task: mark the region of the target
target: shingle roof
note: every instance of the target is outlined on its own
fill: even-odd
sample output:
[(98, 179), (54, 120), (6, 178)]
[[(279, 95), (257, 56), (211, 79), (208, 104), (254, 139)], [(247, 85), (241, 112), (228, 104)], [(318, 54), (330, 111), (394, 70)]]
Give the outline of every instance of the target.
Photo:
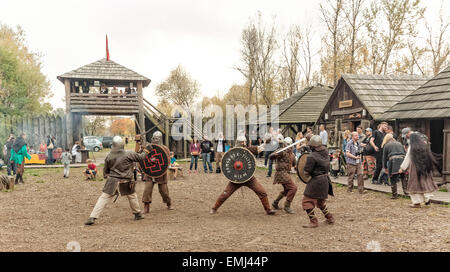
[(151, 80), (111, 60), (102, 59), (97, 61), (74, 70), (66, 73), (57, 77), (60, 81), (64, 82), (64, 78), (77, 79), (87, 79), (106, 80), (129, 81), (144, 81), (143, 83), (144, 87), (148, 86)]
[[(317, 85), (306, 88), (294, 94), (290, 97), (276, 104), (279, 108), (278, 115), (279, 124), (306, 123), (315, 123), (318, 119), (321, 112), (332, 92), (332, 88), (317, 84)], [(268, 113), (267, 121), (274, 120), (277, 116), (270, 116), (270, 110), (269, 108)]]
[(383, 75), (367, 75), (345, 74), (342, 77), (348, 85), (358, 97), (373, 118), (379, 120), (382, 114), (404, 98), (409, 95), (427, 81), (428, 78), (417, 76), (405, 76)]
[(446, 118), (450, 117), (450, 65), (433, 78), (428, 81), (415, 91), (406, 97), (401, 101), (389, 109), (382, 117), (385, 119), (405, 119), (428, 118)]

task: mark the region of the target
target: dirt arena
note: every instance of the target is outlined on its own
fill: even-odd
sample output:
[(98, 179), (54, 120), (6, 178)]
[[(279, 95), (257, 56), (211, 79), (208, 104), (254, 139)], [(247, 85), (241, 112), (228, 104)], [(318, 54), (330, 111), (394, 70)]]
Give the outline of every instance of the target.
[[(324, 225), (322, 213), (317, 210), (320, 226), (314, 230), (300, 227), (308, 221), (300, 206), (304, 184), (297, 182), (299, 190), (294, 200), (293, 207), (297, 213), (291, 216), (280, 210), (274, 217), (266, 215), (257, 196), (247, 188), (237, 191), (213, 216), (208, 212), (227, 182), (222, 174), (192, 174), (170, 182), (169, 187), (175, 210), (168, 212), (155, 186), (153, 206), (144, 220), (134, 221), (126, 197), (120, 197), (116, 203), (109, 205), (93, 227), (83, 224), (88, 217), (101, 192), (104, 182), (100, 177), (97, 181), (85, 181), (81, 169), (71, 169), (70, 179), (63, 179), (63, 168), (55, 169), (26, 170), (25, 185), (18, 185), (13, 192), (0, 192), (0, 251), (67, 251), (67, 244), (72, 241), (78, 242), (82, 251), (369, 251), (373, 250), (390, 251), (450, 251), (450, 208), (442, 204), (420, 209), (408, 208), (409, 199), (389, 200), (390, 195), (373, 192), (363, 195), (346, 193), (345, 187), (334, 186), (336, 196), (329, 199), (328, 205), (336, 220), (335, 225)], [(277, 196), (281, 186), (272, 184), (272, 179), (265, 178), (265, 171), (257, 169), (257, 177), (267, 190), (270, 202)], [(140, 181), (137, 186), (137, 191), (141, 199), (144, 186)]]

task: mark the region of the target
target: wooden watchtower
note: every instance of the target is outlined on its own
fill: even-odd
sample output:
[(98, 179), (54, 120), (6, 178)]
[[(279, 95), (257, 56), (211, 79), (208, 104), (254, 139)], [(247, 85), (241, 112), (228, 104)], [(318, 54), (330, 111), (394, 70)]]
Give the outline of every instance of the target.
[[(57, 77), (65, 86), (66, 117), (67, 135), (67, 145), (70, 147), (76, 140), (81, 140), (82, 126), (82, 115), (135, 115), (138, 125), (138, 133), (144, 133), (146, 130), (146, 125), (160, 129), (165, 135), (166, 121), (165, 116), (143, 97), (143, 89), (149, 85), (151, 80), (111, 60), (102, 59), (61, 75)], [(118, 91), (119, 87), (128, 89), (127, 93)], [(102, 93), (105, 89), (109, 90), (107, 94)]]

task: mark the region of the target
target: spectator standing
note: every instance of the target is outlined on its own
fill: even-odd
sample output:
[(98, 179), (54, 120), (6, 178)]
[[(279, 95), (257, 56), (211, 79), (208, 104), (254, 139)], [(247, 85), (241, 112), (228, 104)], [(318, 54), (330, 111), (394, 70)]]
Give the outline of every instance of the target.
[(273, 133), (271, 138), (268, 140), (268, 144), (266, 141), (265, 150), (265, 160), (268, 160), (268, 170), (266, 178), (267, 177), (271, 177), (271, 176), (273, 169), (273, 161), (270, 157), (270, 156), (278, 147), (278, 138), (277, 133)]
[(372, 183), (375, 184), (380, 184), (379, 179), (379, 177), (383, 167), (382, 162), (382, 149), (381, 145), (383, 141), (385, 134), (387, 124), (386, 122), (382, 122), (378, 127), (379, 128), (375, 131), (370, 143), (374, 149), (374, 156), (376, 160), (376, 168), (374, 174), (372, 178)]
[(194, 172), (197, 173), (197, 169), (198, 159), (201, 152), (200, 144), (199, 143), (197, 139), (195, 137), (190, 145), (191, 160), (190, 164), (190, 168), (189, 173), (191, 173), (194, 163), (195, 161), (195, 167)]
[(72, 159), (72, 155), (69, 148), (66, 148), (65, 152), (62, 155), (61, 160), (64, 166), (64, 178), (68, 178), (69, 176), (70, 168), (70, 164)]
[(79, 141), (76, 141), (72, 148), (72, 155), (75, 159), (75, 163), (81, 163), (82, 160), (81, 155), (81, 146)]
[(417, 208), (421, 208), (421, 203), (425, 202), (425, 205), (429, 205), (431, 202), (432, 193), (438, 189), (432, 178), (433, 166), (435, 164), (435, 160), (432, 154), (429, 146), (418, 133), (412, 133), (410, 136), (410, 146), (407, 152), (404, 160), (400, 168), (401, 168), (399, 172), (402, 173), (408, 170), (409, 174), (407, 191), (410, 196), (412, 203), (409, 207)]
[[(296, 158), (299, 158), (301, 154), (301, 143), (298, 143), (295, 147), (294, 152), (294, 156), (295, 154)], [(304, 138), (303, 134), (302, 132), (298, 132), (296, 136), (295, 142), (296, 142)]]
[(213, 170), (212, 165), (210, 160), (211, 158), (211, 149), (213, 146), (212, 142), (210, 141), (206, 135), (205, 135), (201, 144), (200, 145), (202, 157), (202, 159), (204, 171), (206, 174), (208, 171), (208, 167), (210, 173), (213, 173)]
[(345, 161), (347, 161), (346, 150), (347, 145), (348, 143), (351, 139), (351, 134), (349, 130), (345, 130), (343, 136), (343, 144), (342, 149), (344, 156)]
[(40, 145), (39, 152), (44, 153), (44, 154), (47, 153), (47, 145), (45, 141), (43, 140)]
[(338, 151), (335, 151), (333, 154), (333, 155), (332, 159), (330, 163), (332, 176), (336, 179), (338, 178), (338, 174), (340, 169), (339, 164), (339, 156)]
[(55, 138), (48, 135), (47, 138), (47, 151), (48, 155), (47, 160), (47, 164), (52, 165), (53, 163), (53, 150), (55, 147), (56, 141), (55, 143)]
[(358, 126), (357, 128), (357, 132), (359, 137), (358, 136), (358, 141), (361, 145), (362, 144), (366, 137), (366, 135), (364, 134), (362, 126)]
[(357, 176), (358, 186), (358, 190), (360, 194), (365, 193), (364, 188), (363, 174), (362, 170), (361, 159), (361, 147), (358, 141), (358, 133), (354, 131), (351, 135), (351, 140), (347, 144), (346, 149), (347, 161), (348, 183), (348, 192), (352, 192), (354, 183), (354, 179), (355, 173)]
[(363, 149), (363, 167), (364, 179), (372, 178), (375, 170), (376, 162), (374, 155), (374, 149), (372, 145), (370, 143), (373, 137), (372, 134), (372, 129), (370, 128), (366, 128), (366, 136), (362, 142), (361, 145)]
[(382, 144), (383, 154), (383, 166), (385, 173), (389, 176), (391, 184), (391, 189), (392, 195), (391, 199), (398, 199), (397, 186), (397, 181), (401, 180), (404, 193), (406, 193), (407, 185), (403, 176), (399, 173), (400, 167), (405, 157), (405, 150), (402, 144), (395, 140), (392, 134), (388, 133), (385, 137)]
[(23, 131), (17, 139), (18, 140), (15, 140), (11, 151), (11, 155), (10, 160), (12, 160), (17, 166), (17, 172), (15, 182), (15, 184), (18, 184), (18, 182), (24, 183), (23, 179), (25, 159), (26, 157), (29, 161), (31, 158), (27, 151), (26, 136), (27, 136)]
[(215, 139), (216, 147), (216, 173), (221, 173), (221, 166), (222, 158), (224, 154), (225, 150), (226, 140), (225, 140), (222, 132), (220, 132), (216, 140)]
[(323, 146), (327, 147), (328, 141), (328, 134), (326, 130), (325, 131), (325, 127), (322, 123), (319, 128), (320, 132), (319, 133), (320, 138), (321, 136), (322, 141), (322, 145), (325, 145)]
[(11, 153), (14, 143), (15, 139), (14, 134), (10, 134), (10, 135), (4, 147), (5, 163), (7, 167), (7, 172), (8, 176), (10, 176), (12, 171), (13, 175), (16, 175), (16, 165), (14, 161), (12, 160), (11, 159)]

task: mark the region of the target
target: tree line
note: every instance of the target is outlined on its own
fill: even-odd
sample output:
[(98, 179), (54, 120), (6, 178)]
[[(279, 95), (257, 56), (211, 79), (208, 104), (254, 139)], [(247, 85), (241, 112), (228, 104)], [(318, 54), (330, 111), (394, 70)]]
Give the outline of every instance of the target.
[(424, 16), (426, 9), (419, 0), (321, 0), (317, 8), (321, 23), (317, 25), (291, 25), (284, 34), (279, 31), (275, 17), (268, 20), (259, 11), (242, 29), (240, 43), (240, 62), (233, 68), (242, 75), (243, 80), (242, 84), (232, 85), (223, 96), (205, 97), (200, 101), (194, 99), (200, 95), (198, 83), (180, 66), (173, 70), (168, 78), (156, 87), (156, 93), (160, 98), (159, 106), (169, 114), (174, 105), (181, 105), (189, 109), (199, 105), (204, 107), (210, 104), (215, 104), (223, 107), (227, 104), (262, 104), (268, 106), (287, 98), (306, 87), (319, 83), (334, 87), (342, 74), (416, 74), (426, 76), (434, 76), (449, 64), (450, 45), (448, 44), (450, 19), (443, 14), (443, 1), (438, 15), (426, 20)]

